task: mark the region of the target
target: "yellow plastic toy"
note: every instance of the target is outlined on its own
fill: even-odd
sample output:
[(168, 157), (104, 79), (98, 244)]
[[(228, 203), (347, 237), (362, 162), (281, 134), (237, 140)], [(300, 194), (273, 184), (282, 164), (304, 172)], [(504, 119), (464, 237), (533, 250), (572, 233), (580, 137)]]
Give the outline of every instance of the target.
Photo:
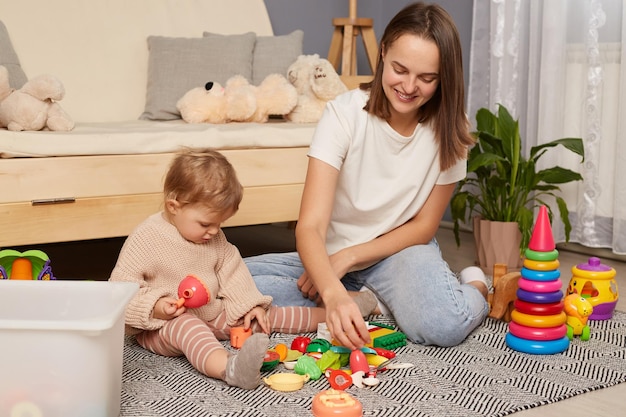
[(592, 320), (604, 320), (612, 318), (613, 313), (619, 297), (617, 284), (615, 278), (616, 272), (614, 268), (601, 264), (600, 258), (594, 257), (590, 257), (587, 263), (577, 265), (572, 268), (572, 276), (567, 290), (568, 294), (577, 294), (589, 300), (593, 308), (593, 312), (588, 318)]
[(571, 341), (575, 335), (579, 335), (581, 340), (586, 341), (590, 339), (590, 328), (587, 324), (588, 319), (593, 311), (593, 307), (587, 299), (577, 294), (570, 294), (564, 298), (564, 308), (567, 315), (567, 336)]

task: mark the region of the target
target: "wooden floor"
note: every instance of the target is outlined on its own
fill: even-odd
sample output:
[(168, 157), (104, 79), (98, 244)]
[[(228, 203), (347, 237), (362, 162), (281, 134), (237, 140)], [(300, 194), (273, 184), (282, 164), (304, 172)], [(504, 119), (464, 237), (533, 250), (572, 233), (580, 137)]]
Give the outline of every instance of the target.
[[(68, 278), (106, 280), (113, 268), (124, 239), (109, 239), (101, 241), (75, 242), (41, 246), (36, 248), (31, 247), (22, 249), (42, 249), (49, 255), (52, 261), (53, 273), (58, 277), (64, 279)], [(617, 386), (578, 396), (553, 404), (515, 413), (514, 417), (611, 417), (626, 416), (625, 406), (626, 402), (626, 383)], [(243, 256), (248, 256), (266, 252), (282, 252), (294, 250), (294, 240), (293, 231), (284, 224), (226, 228), (225, 232), (230, 241), (238, 247)], [(475, 251), (472, 235), (468, 233), (462, 233), (461, 247), (456, 247), (451, 229), (441, 228), (437, 235), (444, 257), (454, 271), (458, 271), (464, 267), (474, 263)], [(588, 261), (588, 255), (568, 251), (560, 250), (559, 258), (565, 287), (569, 281), (569, 270), (572, 266)], [(626, 291), (626, 263), (614, 260), (602, 258), (602, 262), (616, 269), (617, 275), (618, 287)], [(626, 311), (626, 301), (623, 296), (618, 303), (617, 310)]]

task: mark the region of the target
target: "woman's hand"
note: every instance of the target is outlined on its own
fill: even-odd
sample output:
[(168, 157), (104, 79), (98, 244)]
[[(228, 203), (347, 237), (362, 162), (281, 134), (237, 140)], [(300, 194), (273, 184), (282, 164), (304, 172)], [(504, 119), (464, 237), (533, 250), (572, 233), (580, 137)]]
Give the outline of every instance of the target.
[[(349, 251), (349, 247), (329, 256), (331, 266), (336, 276), (340, 279), (348, 273), (353, 267), (352, 262), (353, 258)], [(302, 293), (303, 297), (307, 298), (312, 301), (315, 301), (319, 304), (323, 301), (318, 298), (318, 292), (313, 282), (305, 271), (297, 281), (297, 286)]]
[(324, 301), (324, 306), (326, 310), (326, 323), (332, 337), (343, 346), (352, 350), (361, 348), (371, 341), (370, 335), (364, 320), (358, 307), (351, 296), (345, 290), (340, 294), (333, 294), (327, 297)]
[(183, 314), (187, 309), (183, 306), (178, 309), (177, 303), (177, 299), (170, 297), (163, 297), (156, 301), (152, 314), (153, 318), (157, 319), (166, 320), (170, 320)]
[(305, 271), (300, 277), (297, 281), (298, 288), (301, 292), (303, 297), (315, 302), (319, 302), (318, 296), (318, 292), (309, 276)]
[(245, 330), (249, 329), (255, 318), (264, 333), (269, 334), (271, 330), (270, 328), (269, 319), (265, 310), (262, 307), (258, 306), (248, 312), (244, 317), (244, 328)]

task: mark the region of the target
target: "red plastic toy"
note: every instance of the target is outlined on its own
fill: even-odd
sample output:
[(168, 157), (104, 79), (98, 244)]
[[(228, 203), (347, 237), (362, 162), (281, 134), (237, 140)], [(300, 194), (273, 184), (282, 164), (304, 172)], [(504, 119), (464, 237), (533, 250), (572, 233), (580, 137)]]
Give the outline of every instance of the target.
[(311, 341), (312, 340), (308, 337), (304, 336), (296, 336), (292, 342), (291, 346), (291, 350), (295, 350), (299, 351), (304, 354), (306, 351), (307, 347)]
[(207, 304), (210, 298), (210, 292), (203, 283), (203, 282), (193, 275), (188, 275), (179, 283), (178, 292), (179, 299), (177, 303), (178, 308), (183, 306), (190, 308), (197, 308)]

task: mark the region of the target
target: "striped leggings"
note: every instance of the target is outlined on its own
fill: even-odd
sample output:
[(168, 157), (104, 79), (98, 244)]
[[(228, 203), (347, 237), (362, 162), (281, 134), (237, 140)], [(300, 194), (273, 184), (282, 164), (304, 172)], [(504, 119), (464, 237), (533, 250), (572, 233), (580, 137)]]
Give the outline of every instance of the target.
[[(209, 356), (215, 351), (224, 347), (219, 340), (229, 340), (231, 327), (226, 324), (226, 316), (224, 312), (209, 323), (190, 313), (185, 313), (178, 317), (166, 322), (162, 328), (154, 331), (144, 331), (136, 336), (137, 342), (144, 348), (154, 353), (164, 356), (179, 356), (184, 355), (194, 368), (206, 375), (205, 365)], [(311, 316), (311, 309), (307, 307), (283, 307), (271, 306), (268, 312), (272, 332), (293, 333), (309, 332), (317, 330), (317, 323), (312, 323)], [(252, 332), (262, 331), (260, 327), (255, 320), (252, 325)]]

